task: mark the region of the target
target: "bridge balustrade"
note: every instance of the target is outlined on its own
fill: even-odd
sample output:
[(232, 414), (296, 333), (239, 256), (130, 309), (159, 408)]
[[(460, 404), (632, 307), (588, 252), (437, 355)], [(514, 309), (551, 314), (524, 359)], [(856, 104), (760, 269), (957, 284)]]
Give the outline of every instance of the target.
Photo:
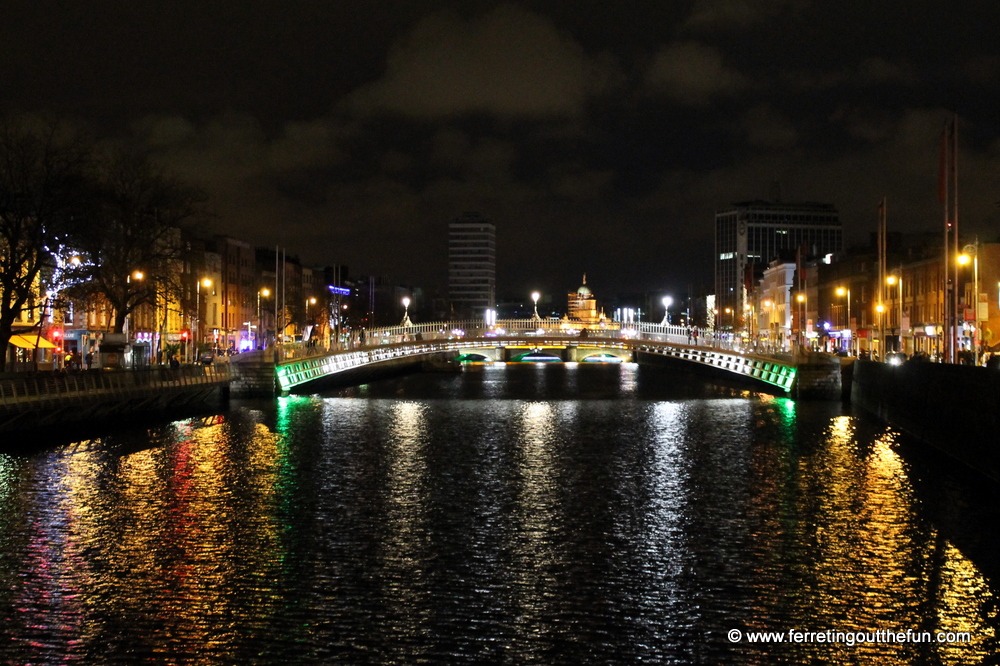
[(786, 390), (790, 389), (796, 373), (794, 361), (789, 357), (778, 358), (721, 349), (719, 340), (700, 331), (696, 339), (689, 328), (651, 323), (613, 324), (581, 332), (565, 321), (528, 319), (524, 320), (501, 320), (492, 326), (477, 320), (426, 323), (419, 325), (390, 327), (367, 330), (363, 342), (360, 336), (350, 345), (335, 349), (283, 349), (284, 359), (277, 365), (278, 381), (283, 390), (335, 373), (393, 359), (452, 351), (503, 346), (561, 346), (580, 343), (586, 339), (603, 340), (602, 346), (632, 349), (699, 363), (754, 378)]

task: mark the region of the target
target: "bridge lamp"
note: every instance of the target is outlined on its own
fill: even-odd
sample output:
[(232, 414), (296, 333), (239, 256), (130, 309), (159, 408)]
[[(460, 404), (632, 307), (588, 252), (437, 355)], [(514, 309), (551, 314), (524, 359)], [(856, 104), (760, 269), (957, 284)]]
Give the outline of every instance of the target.
[(408, 297), (403, 297), (401, 302), (404, 306), (404, 317), (401, 323), (401, 326), (412, 326), (412, 322), (408, 316), (408, 308), (412, 300)]
[(537, 304), (541, 294), (537, 291), (533, 291), (531, 295), (534, 305), (534, 309), (533, 320), (540, 321), (540, 317), (537, 308)]
[(663, 321), (661, 325), (670, 325), (669, 314), (669, 307), (672, 305), (673, 301), (672, 297), (668, 296), (664, 296), (662, 299), (662, 303), (664, 307), (665, 311), (664, 317)]

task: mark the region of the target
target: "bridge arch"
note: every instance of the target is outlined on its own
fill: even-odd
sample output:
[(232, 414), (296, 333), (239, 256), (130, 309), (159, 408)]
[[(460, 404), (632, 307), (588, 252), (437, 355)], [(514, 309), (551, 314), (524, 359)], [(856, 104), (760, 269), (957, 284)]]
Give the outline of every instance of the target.
[(310, 383), (361, 369), (414, 363), (425, 359), (452, 360), (463, 354), (479, 354), (497, 361), (508, 357), (504, 355), (516, 349), (560, 350), (559, 355), (563, 360), (576, 361), (609, 355), (624, 360), (632, 360), (639, 353), (652, 354), (711, 367), (755, 380), (786, 393), (790, 391), (796, 375), (796, 367), (793, 361), (716, 349), (710, 346), (676, 343), (677, 333), (646, 332), (628, 333), (615, 330), (598, 335), (593, 332), (585, 338), (573, 335), (548, 334), (541, 329), (520, 335), (510, 334), (498, 335), (492, 331), (479, 337), (444, 333), (446, 325), (433, 325), (442, 331), (440, 336), (424, 334), (397, 337), (382, 335), (378, 340), (392, 340), (363, 348), (340, 351), (277, 363), (275, 369), (280, 391), (307, 390)]

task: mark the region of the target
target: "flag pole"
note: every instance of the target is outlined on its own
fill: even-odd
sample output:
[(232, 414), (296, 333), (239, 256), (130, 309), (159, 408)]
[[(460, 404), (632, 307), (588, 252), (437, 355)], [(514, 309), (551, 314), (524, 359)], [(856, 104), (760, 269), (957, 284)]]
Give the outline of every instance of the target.
[(943, 261), (941, 274), (942, 278), (942, 297), (941, 310), (942, 334), (940, 338), (942, 360), (947, 362), (951, 360), (949, 349), (951, 336), (950, 315), (951, 308), (950, 297), (950, 284), (951, 280), (950, 265), (950, 247), (951, 243), (950, 230), (949, 189), (949, 162), (948, 121), (946, 121), (941, 134), (940, 156), (939, 163), (939, 198), (943, 208)]

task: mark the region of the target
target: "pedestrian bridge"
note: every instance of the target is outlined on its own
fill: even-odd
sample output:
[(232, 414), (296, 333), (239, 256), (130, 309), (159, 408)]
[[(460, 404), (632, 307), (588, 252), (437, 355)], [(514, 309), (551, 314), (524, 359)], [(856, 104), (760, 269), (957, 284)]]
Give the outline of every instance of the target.
[(443, 322), (369, 330), (340, 349), (327, 350), (285, 349), (275, 366), (279, 389), (284, 393), (306, 390), (309, 384), (354, 370), (411, 359), (441, 358), (456, 359), (463, 355), (478, 354), (492, 361), (513, 360), (522, 353), (534, 350), (566, 361), (607, 360), (633, 360), (638, 353), (653, 354), (711, 367), (743, 377), (751, 378), (787, 393), (791, 390), (796, 374), (796, 366), (791, 356), (769, 356), (743, 353), (727, 348), (727, 341), (714, 339), (711, 335), (690, 336), (687, 328), (644, 323), (629, 325), (614, 324), (599, 330), (575, 331), (570, 323), (554, 321), (502, 320), (488, 327), (481, 322)]

